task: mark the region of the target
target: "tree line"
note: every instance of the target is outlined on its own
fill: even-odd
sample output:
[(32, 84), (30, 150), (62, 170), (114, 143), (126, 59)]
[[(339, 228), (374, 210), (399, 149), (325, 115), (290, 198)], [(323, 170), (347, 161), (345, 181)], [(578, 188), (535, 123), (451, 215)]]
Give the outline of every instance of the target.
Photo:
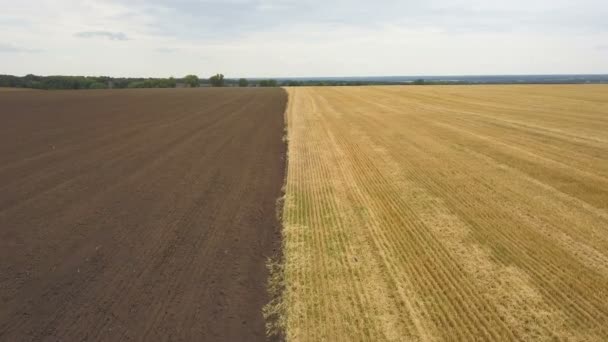
[(100, 89), (115, 88), (119, 89), (130, 88), (171, 88), (176, 87), (180, 79), (172, 78), (116, 78), (104, 76), (95, 77), (85, 76), (39, 76), (30, 74), (22, 77), (10, 75), (0, 75), (0, 87), (10, 87), (52, 90), (67, 89)]
[[(218, 74), (202, 79), (195, 75), (188, 75), (181, 78), (119, 78), (103, 76), (96, 77), (86, 76), (39, 76), (30, 74), (25, 76), (0, 75), (0, 87), (10, 87), (52, 90), (67, 89), (99, 89), (152, 88), (203, 87), (277, 87), (288, 86), (292, 87), (303, 86), (352, 86), (375, 85), (385, 85), (396, 84), (392, 82), (333, 81), (311, 80), (286, 80), (264, 79), (226, 79), (223, 74)], [(419, 85), (428, 84), (442, 84), (438, 82), (430, 82), (421, 79), (411, 83)]]
[(216, 74), (206, 79), (202, 79), (195, 75), (190, 75), (180, 78), (119, 78), (104, 76), (41, 76), (29, 74), (25, 76), (0, 75), (0, 87), (26, 88), (50, 90), (73, 89), (99, 89), (154, 88), (198, 87), (204, 86), (219, 87), (270, 87), (279, 86), (278, 82), (274, 80), (248, 80), (244, 78), (236, 79), (226, 79), (223, 74)]

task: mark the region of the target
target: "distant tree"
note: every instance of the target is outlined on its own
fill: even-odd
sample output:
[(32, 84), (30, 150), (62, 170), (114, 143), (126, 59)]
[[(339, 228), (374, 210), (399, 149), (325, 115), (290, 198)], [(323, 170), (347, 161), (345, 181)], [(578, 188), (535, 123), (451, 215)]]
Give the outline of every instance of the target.
[[(164, 88), (175, 88), (177, 84), (176, 80), (172, 77), (168, 78), (170, 79), (159, 79), (155, 80), (155, 86), (153, 87)], [(193, 87), (198, 87), (198, 82), (194, 81), (192, 82), (197, 84)], [(199, 78), (195, 76), (197, 81), (198, 79)]]
[(173, 88), (175, 88), (177, 85), (177, 80), (173, 77), (171, 77), (167, 80), (165, 80), (167, 86)]
[(413, 84), (416, 85), (423, 85), (425, 84), (425, 80), (423, 79), (418, 79), (414, 81)]
[(89, 85), (89, 89), (103, 89), (107, 88), (107, 85), (103, 83), (99, 82), (94, 82)]
[(294, 81), (290, 80), (285, 82), (284, 81), (284, 85), (292, 87), (301, 86), (302, 84), (302, 83), (298, 81)]
[(269, 80), (264, 80), (260, 81), (259, 85), (262, 87), (276, 87), (277, 85), (277, 81), (272, 79), (267, 79)]
[(249, 83), (247, 79), (243, 78), (239, 79), (238, 83), (239, 87), (248, 87)]
[(20, 77), (9, 75), (0, 75), (0, 87), (22, 87), (26, 86), (24, 77)]
[(214, 87), (223, 87), (224, 85), (224, 75), (222, 74), (217, 74), (209, 78), (210, 84)]
[(191, 87), (199, 87), (200, 83), (198, 76), (194, 75), (188, 75), (184, 77), (184, 82), (187, 84)]
[(145, 82), (143, 81), (134, 81), (129, 83), (128, 82), (127, 88), (144, 88), (145, 86)]

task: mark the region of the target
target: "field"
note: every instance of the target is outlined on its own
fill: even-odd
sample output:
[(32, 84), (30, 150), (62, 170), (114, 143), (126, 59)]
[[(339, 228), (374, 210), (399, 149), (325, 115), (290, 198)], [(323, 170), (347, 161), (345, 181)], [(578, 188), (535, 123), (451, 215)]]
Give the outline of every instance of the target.
[[(608, 85), (520, 86), (425, 86), (214, 89), (172, 89), (69, 91), (0, 91), (0, 341), (161, 340), (194, 341), (253, 341), (266, 339), (265, 323), (291, 341), (402, 341), (407, 340), (608, 341)], [(269, 258), (277, 258), (282, 247), (283, 260), (267, 270)], [(282, 234), (276, 206), (282, 204)], [(286, 127), (288, 150), (283, 142)]]
[(262, 307), (268, 302), (266, 261), (280, 245), (280, 227), (276, 218), (275, 204), (284, 181), (284, 111), (287, 98), (283, 89), (134, 90), (114, 91), (0, 92), (0, 341), (123, 341), (130, 340), (151, 341), (206, 340), (213, 341), (266, 340)]
[(0, 87), (0, 92), (15, 92), (30, 91), (30, 89), (22, 88), (16, 88), (4, 87)]
[(496, 86), (289, 88), (288, 121), (289, 160), (284, 213), (284, 283), (286, 287), (282, 304), (273, 307), (283, 314), (280, 322), (290, 340), (304, 341), (379, 340), (528, 340), (608, 341), (608, 86)]

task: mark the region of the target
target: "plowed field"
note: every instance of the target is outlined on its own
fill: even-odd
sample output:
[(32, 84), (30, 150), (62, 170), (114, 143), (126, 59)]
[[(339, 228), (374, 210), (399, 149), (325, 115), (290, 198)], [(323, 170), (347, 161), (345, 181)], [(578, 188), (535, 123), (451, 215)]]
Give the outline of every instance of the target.
[(248, 341), (266, 339), (262, 310), (268, 299), (266, 288), (267, 273), (265, 263), (278, 246), (279, 232), (275, 211), (275, 201), (280, 195), (284, 177), (284, 125), (285, 91), (278, 89), (179, 89), (169, 90), (18, 92), (0, 92), (0, 341), (128, 341)]
[(285, 325), (288, 338), (299, 341), (382, 340), (538, 341), (543, 340), (608, 341), (608, 86), (530, 86), (291, 88), (288, 109), (289, 163), (284, 214), (285, 234)]

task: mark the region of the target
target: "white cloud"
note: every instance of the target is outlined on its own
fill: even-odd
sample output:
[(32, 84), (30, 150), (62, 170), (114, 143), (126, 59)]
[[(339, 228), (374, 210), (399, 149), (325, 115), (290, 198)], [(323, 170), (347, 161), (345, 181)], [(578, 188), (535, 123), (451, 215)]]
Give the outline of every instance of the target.
[[(605, 49), (598, 48), (608, 42), (608, 2), (596, 0), (512, 0), (508, 2), (473, 0), (378, 0), (373, 2), (361, 0), (310, 1), (280, 0), (232, 0), (224, 1), (202, 0), (43, 0), (17, 3), (0, 0), (0, 53), (0, 73), (73, 74), (131, 76), (166, 76), (196, 73), (202, 76), (219, 72), (232, 76), (308, 76), (466, 74), (557, 73), (608, 73)], [(32, 55), (28, 50), (40, 52)]]
[(0, 53), (15, 53), (19, 54), (26, 53), (37, 53), (42, 51), (38, 49), (33, 49), (16, 46), (8, 44), (4, 44), (0, 43)]
[(75, 34), (76, 37), (85, 38), (103, 38), (111, 40), (115, 40), (122, 41), (129, 40), (129, 39), (125, 33), (121, 32), (98, 31), (86, 31), (82, 32), (79, 32)]

